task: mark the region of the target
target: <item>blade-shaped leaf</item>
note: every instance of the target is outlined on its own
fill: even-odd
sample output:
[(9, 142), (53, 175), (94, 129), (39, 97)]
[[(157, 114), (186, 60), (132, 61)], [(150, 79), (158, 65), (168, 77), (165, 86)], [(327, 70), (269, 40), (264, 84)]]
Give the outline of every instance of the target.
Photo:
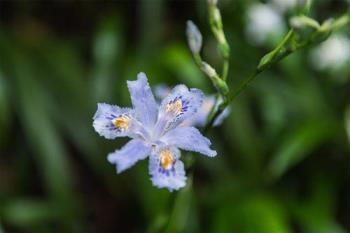
[(60, 215), (66, 230), (74, 228), (77, 223), (75, 207), (77, 203), (72, 185), (72, 178), (70, 170), (68, 155), (62, 141), (49, 117), (48, 113), (44, 107), (47, 96), (46, 93), (35, 79), (35, 74), (29, 61), (24, 54), (14, 53), (14, 64), (17, 68), (14, 74), (17, 88), (17, 109), (20, 123), (23, 127), (24, 131), (34, 153), (37, 166), (45, 184), (46, 190), (56, 205), (56, 210)]
[(296, 128), (293, 128), (284, 140), (280, 141), (275, 141), (280, 145), (275, 155), (272, 159), (269, 166), (269, 170), (273, 178), (276, 178), (282, 175), (291, 167), (298, 163), (319, 146), (325, 141), (333, 137), (337, 132), (338, 126), (331, 121), (326, 121), (321, 118), (321, 120), (315, 119), (311, 121), (308, 121)]

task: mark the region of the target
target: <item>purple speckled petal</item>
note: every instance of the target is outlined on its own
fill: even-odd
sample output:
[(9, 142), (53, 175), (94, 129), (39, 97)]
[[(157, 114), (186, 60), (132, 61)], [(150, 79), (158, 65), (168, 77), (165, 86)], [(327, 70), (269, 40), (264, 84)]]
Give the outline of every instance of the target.
[(151, 153), (151, 147), (147, 145), (142, 141), (138, 139), (134, 139), (125, 144), (121, 149), (109, 154), (107, 158), (109, 162), (116, 165), (117, 173), (120, 173), (134, 165), (137, 161), (144, 159)]
[(205, 125), (211, 110), (215, 103), (215, 98), (212, 94), (211, 96), (208, 96), (204, 97), (202, 105), (200, 107), (196, 113), (191, 117), (187, 119), (183, 122), (182, 121), (181, 126), (196, 126), (201, 127)]
[[(117, 106), (103, 103), (99, 103), (98, 106), (97, 110), (93, 118), (93, 126), (96, 132), (100, 135), (108, 139), (113, 139), (117, 137), (131, 136), (130, 135), (130, 130), (133, 127), (129, 127), (127, 129), (121, 130), (123, 129), (118, 129), (113, 122), (117, 117), (123, 116), (129, 119), (130, 118), (131, 119), (133, 114), (132, 110), (128, 108), (121, 108)], [(130, 120), (130, 126), (132, 122)]]
[(155, 137), (158, 138), (165, 133), (179, 125), (183, 121), (193, 116), (201, 106), (203, 99), (203, 93), (198, 89), (193, 88), (189, 89), (184, 85), (177, 85), (166, 98), (164, 98), (161, 104), (159, 111), (158, 120), (154, 132)]
[(211, 144), (210, 140), (203, 136), (196, 128), (192, 127), (178, 127), (174, 129), (165, 134), (161, 139), (164, 143), (170, 146), (174, 146), (187, 151), (199, 152), (200, 153), (206, 155), (210, 157), (213, 157), (217, 155), (216, 151), (210, 149)]
[(136, 118), (140, 120), (147, 127), (152, 127), (155, 123), (157, 119), (158, 110), (158, 106), (150, 88), (148, 82), (146, 75), (143, 73), (139, 73), (137, 77), (139, 78), (135, 81), (127, 81), (127, 83), (131, 97), (131, 99), (135, 112)]
[(180, 155), (180, 151), (176, 148), (172, 148), (171, 150), (174, 156), (174, 162), (169, 169), (165, 169), (161, 166), (160, 159), (160, 154), (152, 154), (149, 158), (149, 171), (153, 185), (159, 188), (166, 188), (170, 191), (177, 190), (185, 186), (187, 178), (185, 172), (184, 168), (184, 164), (179, 159)]

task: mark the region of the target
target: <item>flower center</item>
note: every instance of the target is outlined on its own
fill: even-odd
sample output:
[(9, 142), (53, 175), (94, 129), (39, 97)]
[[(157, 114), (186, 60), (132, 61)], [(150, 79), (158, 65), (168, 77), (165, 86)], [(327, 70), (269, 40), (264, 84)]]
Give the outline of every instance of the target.
[(163, 169), (170, 169), (172, 167), (174, 160), (173, 156), (170, 150), (166, 149), (167, 150), (162, 150), (160, 153), (160, 164)]
[(113, 121), (114, 126), (119, 129), (124, 130), (128, 129), (130, 125), (130, 119), (125, 116), (122, 116), (115, 118)]
[(182, 107), (183, 107), (181, 99), (179, 99), (173, 102), (168, 103), (166, 107), (166, 112), (171, 112), (177, 114), (181, 113), (182, 111)]

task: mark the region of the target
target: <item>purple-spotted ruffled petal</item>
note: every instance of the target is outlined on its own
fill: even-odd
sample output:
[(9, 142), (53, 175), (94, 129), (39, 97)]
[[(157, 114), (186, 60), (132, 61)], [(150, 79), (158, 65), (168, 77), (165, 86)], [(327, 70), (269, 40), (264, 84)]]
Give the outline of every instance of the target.
[(191, 117), (185, 120), (181, 125), (182, 126), (197, 126), (201, 127), (205, 125), (210, 112), (215, 103), (215, 97), (213, 96), (207, 96), (209, 97), (204, 97), (203, 103), (202, 104), (196, 113)]
[(116, 165), (117, 173), (120, 173), (125, 170), (132, 166), (138, 161), (146, 158), (151, 152), (151, 148), (142, 141), (138, 139), (134, 139), (125, 144), (121, 149), (109, 154), (107, 158), (109, 162)]
[[(215, 97), (212, 95), (210, 95), (205, 97), (201, 106), (197, 112), (197, 113), (193, 115), (193, 116), (187, 119), (182, 123), (181, 122), (181, 126), (196, 126), (201, 127), (205, 126), (206, 123), (209, 115), (215, 103)], [(219, 126), (228, 115), (229, 115), (230, 111), (229, 107), (227, 107), (216, 119), (213, 124), (214, 127)], [(214, 110), (216, 111), (218, 106), (222, 101), (220, 99), (217, 105)]]
[[(204, 97), (203, 102), (199, 109), (197, 111), (193, 116), (186, 119), (179, 125), (181, 126), (190, 126), (201, 127), (205, 126), (208, 117), (215, 103), (215, 96), (213, 95), (209, 95)], [(154, 87), (154, 91), (156, 98), (158, 101), (163, 99), (169, 94), (171, 90), (170, 87), (164, 84), (159, 84)], [(228, 106), (216, 119), (213, 124), (214, 127), (221, 125), (224, 119), (228, 116), (230, 112), (230, 108)], [(218, 106), (222, 101), (222, 99), (220, 98), (217, 104), (218, 105), (214, 107), (216, 111)]]
[(211, 142), (199, 132), (200, 131), (193, 127), (179, 127), (170, 131), (164, 135), (161, 139), (163, 142), (170, 146), (174, 146), (187, 151), (199, 152), (200, 153), (208, 156), (213, 157), (217, 155), (216, 151), (210, 149)]
[(130, 136), (130, 131), (133, 127), (132, 117), (133, 113), (131, 109), (127, 108), (120, 108), (120, 107), (103, 103), (99, 103), (97, 110), (93, 118), (93, 126), (96, 132), (100, 135), (108, 139), (113, 139), (119, 137)]
[(159, 111), (158, 120), (154, 132), (155, 137), (159, 137), (169, 130), (176, 127), (185, 120), (193, 116), (201, 106), (203, 99), (203, 93), (198, 89), (193, 88), (189, 89), (184, 85), (177, 85), (162, 101)]
[[(170, 149), (159, 150), (156, 154), (152, 154), (149, 159), (149, 171), (153, 185), (159, 188), (166, 188), (170, 191), (177, 190), (185, 186), (187, 178), (185, 172), (184, 168), (184, 164), (179, 159), (180, 155), (180, 151), (174, 147)], [(168, 161), (164, 161), (164, 157), (169, 156)], [(172, 160), (169, 159), (172, 158)]]
[(146, 75), (143, 73), (139, 73), (137, 77), (139, 78), (135, 81), (127, 81), (127, 83), (131, 97), (131, 99), (135, 112), (136, 118), (140, 120), (144, 124), (148, 127), (153, 126), (157, 119), (158, 110), (158, 106), (150, 88), (148, 82)]

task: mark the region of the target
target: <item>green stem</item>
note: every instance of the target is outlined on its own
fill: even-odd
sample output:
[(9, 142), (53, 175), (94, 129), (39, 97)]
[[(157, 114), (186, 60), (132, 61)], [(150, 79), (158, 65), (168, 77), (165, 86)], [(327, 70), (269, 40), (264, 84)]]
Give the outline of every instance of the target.
[(229, 68), (229, 58), (225, 58), (223, 65), (222, 78), (225, 82), (227, 79)]
[(202, 59), (199, 53), (195, 53), (197, 54), (193, 54), (193, 57), (196, 64), (200, 69), (201, 70), (202, 63)]
[(350, 10), (348, 10), (348, 12), (333, 22), (333, 30), (335, 31), (343, 27), (349, 23), (350, 21)]
[(275, 50), (277, 54), (279, 52), (280, 52), (283, 47), (288, 43), (294, 34), (294, 30), (292, 29), (290, 29), (286, 35), (278, 45)]

